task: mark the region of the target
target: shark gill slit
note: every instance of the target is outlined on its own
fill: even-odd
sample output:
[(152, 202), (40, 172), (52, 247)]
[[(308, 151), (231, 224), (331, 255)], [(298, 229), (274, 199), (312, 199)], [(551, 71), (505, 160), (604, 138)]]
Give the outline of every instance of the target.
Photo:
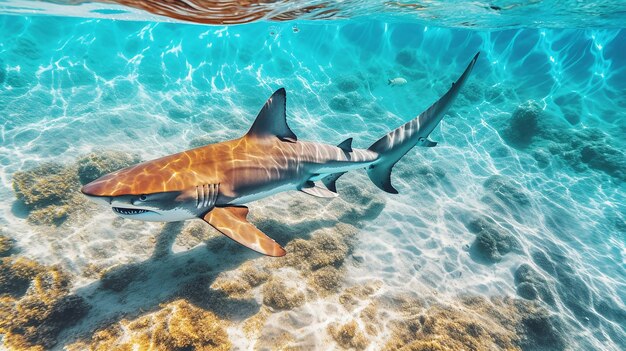
[(202, 185), (196, 186), (196, 208), (200, 209), (203, 208), (210, 208), (216, 204), (219, 193), (219, 184), (204, 184)]
[(198, 208), (202, 207), (200, 205), (200, 200), (202, 195), (200, 193), (200, 187), (198, 186), (196, 186), (196, 207)]
[(205, 184), (206, 188), (205, 194), (206, 194), (205, 198), (205, 202), (204, 204), (205, 208), (208, 207), (210, 199), (212, 196), (212, 187), (207, 184), (206, 185)]

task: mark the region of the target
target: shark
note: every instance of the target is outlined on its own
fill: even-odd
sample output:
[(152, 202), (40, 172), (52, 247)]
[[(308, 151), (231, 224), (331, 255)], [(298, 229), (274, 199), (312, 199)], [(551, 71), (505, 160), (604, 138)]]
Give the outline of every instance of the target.
[(421, 114), (383, 136), (366, 149), (352, 148), (352, 137), (336, 145), (299, 140), (287, 123), (286, 112), (286, 92), (283, 87), (274, 92), (261, 109), (247, 133), (241, 138), (207, 145), (138, 164), (109, 173), (83, 186), (80, 191), (91, 200), (111, 207), (114, 213), (124, 218), (146, 221), (173, 222), (199, 218), (229, 238), (261, 254), (278, 257), (287, 254), (283, 247), (247, 220), (248, 203), (285, 191), (300, 191), (315, 197), (333, 198), (338, 196), (336, 182), (346, 172), (364, 168), (372, 182), (384, 192), (398, 194), (391, 182), (392, 167), (414, 146), (433, 147), (438, 144), (428, 137), (443, 118), (470, 74), (478, 58), (477, 52), (457, 81), (453, 82), (449, 90)]

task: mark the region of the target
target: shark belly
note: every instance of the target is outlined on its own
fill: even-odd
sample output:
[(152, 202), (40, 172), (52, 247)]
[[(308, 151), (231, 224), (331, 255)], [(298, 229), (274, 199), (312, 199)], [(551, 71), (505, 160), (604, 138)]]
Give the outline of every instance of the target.
[[(286, 191), (301, 190), (307, 182), (319, 180), (330, 174), (347, 172), (353, 170), (365, 168), (377, 159), (378, 155), (367, 150), (355, 150), (347, 154), (335, 147), (329, 145), (317, 144), (317, 150), (323, 151), (316, 154), (321, 154), (325, 151), (329, 154), (319, 158), (296, 155), (285, 159), (273, 158), (271, 162), (265, 162), (273, 167), (247, 167), (234, 168), (230, 171), (231, 193), (224, 205), (242, 205)], [(329, 148), (331, 150), (323, 150)]]
[(289, 159), (284, 159), (275, 157), (265, 162), (263, 166), (247, 164), (241, 167), (234, 167), (226, 173), (226, 181), (223, 188), (222, 201), (218, 201), (218, 205), (242, 205), (282, 192), (292, 190), (298, 190), (307, 179), (306, 171), (297, 160)]
[(371, 164), (374, 161), (354, 162), (345, 162), (338, 161), (327, 163), (323, 165), (316, 164), (306, 165), (301, 167), (302, 172), (298, 172), (291, 177), (287, 177), (279, 180), (270, 181), (266, 182), (265, 186), (259, 187), (260, 186), (249, 187), (255, 191), (242, 191), (238, 196), (227, 202), (230, 205), (243, 205), (258, 200), (286, 191), (301, 190), (304, 184), (310, 181), (317, 181), (331, 174), (347, 172), (353, 170), (364, 168)]
[(237, 197), (226, 203), (229, 205), (242, 205), (271, 196), (277, 194), (281, 192), (293, 190), (298, 190), (301, 185), (301, 182), (289, 182), (272, 187), (268, 187), (259, 191), (252, 193), (248, 193)]

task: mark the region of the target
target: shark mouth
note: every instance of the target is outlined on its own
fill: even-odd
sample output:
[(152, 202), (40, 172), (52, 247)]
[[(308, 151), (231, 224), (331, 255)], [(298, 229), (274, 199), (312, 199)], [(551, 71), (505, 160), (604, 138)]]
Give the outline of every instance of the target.
[(152, 211), (141, 209), (132, 209), (126, 208), (112, 207), (113, 211), (118, 214), (129, 215), (135, 215), (149, 212), (153, 212)]

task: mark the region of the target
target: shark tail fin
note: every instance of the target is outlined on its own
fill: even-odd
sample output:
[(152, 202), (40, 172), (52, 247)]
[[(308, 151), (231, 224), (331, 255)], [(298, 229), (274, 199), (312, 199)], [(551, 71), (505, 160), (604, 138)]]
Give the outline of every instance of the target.
[(377, 153), (381, 156), (367, 170), (368, 175), (374, 184), (384, 191), (390, 193), (397, 194), (398, 192), (391, 184), (391, 172), (394, 165), (410, 150), (417, 145), (428, 147), (434, 147), (437, 143), (428, 139), (429, 135), (439, 123), (452, 103), (455, 99), (470, 73), (477, 60), (479, 53), (477, 53), (471, 61), (461, 76), (442, 97), (416, 118), (388, 133), (369, 147), (369, 150)]

